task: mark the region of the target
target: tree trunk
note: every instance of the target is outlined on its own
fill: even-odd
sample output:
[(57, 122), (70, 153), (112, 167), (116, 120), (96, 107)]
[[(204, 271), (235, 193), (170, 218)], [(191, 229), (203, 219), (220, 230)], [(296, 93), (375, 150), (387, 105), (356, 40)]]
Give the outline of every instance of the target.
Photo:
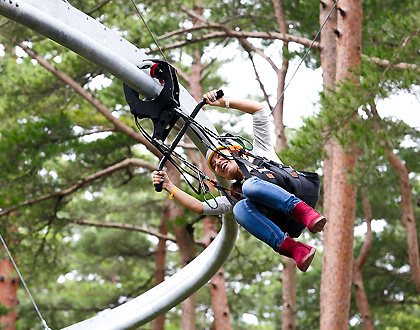
[(11, 330), (15, 328), (15, 323), (18, 316), (17, 312), (18, 298), (17, 300), (18, 277), (13, 266), (12, 262), (8, 259), (4, 259), (0, 261), (0, 304), (5, 307), (10, 308), (10, 312), (6, 315), (1, 316), (1, 329), (7, 330)]
[[(175, 226), (174, 232), (178, 245), (181, 262), (181, 267), (185, 266), (194, 259), (196, 254), (192, 226), (187, 225), (185, 226)], [(190, 330), (195, 329), (195, 293), (181, 303), (182, 315), (182, 329), (186, 329)], [(182, 214), (182, 207), (175, 203), (169, 203), (169, 211), (170, 219), (174, 219), (179, 218)], [(180, 173), (172, 166), (168, 166), (168, 174), (172, 181), (176, 186), (180, 186)]]
[(355, 166), (355, 161), (353, 156), (345, 154), (340, 146), (334, 145), (332, 188), (331, 186), (331, 214), (335, 214), (329, 218), (328, 229), (325, 233), (327, 237), (326, 244), (324, 244), (324, 253), (321, 286), (321, 329), (348, 329), (348, 316), (350, 304), (351, 275), (353, 256), (353, 237), (355, 210), (356, 192), (355, 186), (347, 183), (347, 170), (351, 169)]
[[(183, 267), (193, 260), (195, 256), (195, 243), (193, 237), (193, 233), (190, 227), (175, 227), (175, 235), (177, 239), (180, 254), (181, 258), (181, 266)], [(182, 329), (186, 329), (190, 330), (195, 329), (195, 311), (196, 297), (195, 293), (181, 303), (182, 315)]]
[[(327, 239), (324, 245), (324, 252), (321, 287), (321, 308), (320, 329), (348, 329), (352, 274), (353, 252), (354, 222), (356, 203), (356, 187), (348, 181), (357, 162), (353, 152), (345, 153), (341, 146), (334, 144), (333, 149), (333, 157), (332, 180), (330, 203), (328, 229), (325, 233)], [(337, 43), (336, 82), (350, 75), (350, 70), (358, 69), (360, 65), (362, 14), (362, 0), (343, 0), (339, 2), (337, 28), (339, 37)]]
[(372, 217), (372, 213), (369, 198), (366, 192), (362, 192), (362, 199), (365, 217), (365, 219), (367, 226), (367, 230), (360, 254), (358, 258), (354, 261), (353, 268), (353, 285), (355, 293), (356, 300), (356, 304), (360, 312), (363, 323), (364, 328), (368, 330), (374, 329), (373, 321), (371, 315), (368, 301), (364, 287), (363, 283), (362, 274), (363, 267), (369, 255), (371, 249), (373, 236), (371, 226)]
[[(166, 246), (166, 240), (160, 238), (157, 245), (155, 255), (155, 286), (163, 282), (165, 278), (165, 268)], [(169, 203), (173, 203), (167, 198), (165, 201), (164, 209), (162, 213), (161, 220), (159, 227), (159, 233), (165, 235), (168, 233), (166, 226), (166, 219), (170, 219), (170, 215), (168, 213), (170, 207)], [(163, 314), (154, 319), (151, 323), (151, 330), (164, 330), (165, 314)]]
[[(336, 37), (335, 32), (337, 28), (337, 12), (335, 9), (331, 14), (324, 27), (321, 31), (320, 50), (324, 92), (328, 94), (328, 89), (332, 89), (334, 87), (336, 76)], [(324, 216), (328, 219), (330, 218), (330, 206), (329, 201), (332, 176), (332, 159), (333, 141), (331, 140), (324, 146), (327, 156), (324, 160), (323, 173), (323, 186), (324, 190), (322, 207)], [(334, 1), (330, 0), (324, 0), (320, 2), (320, 27), (324, 23), (327, 17), (334, 5)]]
[[(216, 330), (231, 330), (232, 328), (230, 316), (230, 312), (226, 290), (226, 284), (223, 267), (221, 267), (218, 272), (214, 275), (210, 281), (210, 291), (214, 320), (212, 328)], [(205, 217), (203, 220), (203, 229), (204, 241), (207, 246), (214, 240), (218, 233), (217, 229), (217, 225), (219, 221), (217, 217)], [(207, 176), (211, 177), (213, 176), (212, 172), (208, 169), (204, 156), (202, 154), (200, 158), (203, 170), (203, 171)], [(212, 194), (216, 193), (214, 187), (210, 187)]]
[[(226, 284), (224, 275), (224, 271), (223, 266), (212, 278), (210, 281), (210, 290), (212, 307), (214, 315), (214, 320), (213, 324), (212, 329), (219, 330), (228, 330), (232, 329), (230, 318), (230, 313), (226, 291)], [(204, 240), (207, 246), (214, 240), (217, 235), (217, 228), (218, 220), (206, 216), (203, 220)]]
[(380, 140), (380, 142), (383, 146), (389, 161), (396, 171), (398, 175), (399, 179), (401, 194), (402, 215), (401, 220), (402, 224), (406, 227), (407, 237), (408, 255), (411, 275), (414, 283), (418, 291), (420, 292), (420, 265), (418, 240), (416, 223), (412, 206), (412, 200), (411, 185), (409, 177), (409, 171), (405, 165), (391, 149), (386, 142), (380, 139), (380, 135), (378, 121), (380, 118), (374, 103), (372, 103), (371, 106), (373, 117), (374, 115), (373, 125)]
[[(336, 37), (335, 32), (337, 28), (337, 12), (335, 9), (331, 14), (323, 29), (321, 30), (320, 51), (324, 91), (326, 93), (334, 87), (336, 76)], [(332, 186), (333, 160), (334, 155), (333, 153), (335, 141), (330, 139), (324, 147), (327, 156), (324, 160), (323, 171), (323, 213), (326, 218), (330, 220), (332, 218), (331, 209)], [(334, 4), (333, 0), (325, 0), (320, 2), (320, 27), (324, 23)], [(329, 228), (328, 222), (324, 229), (323, 242), (323, 246), (328, 246)], [(321, 297), (321, 313), (320, 318), (323, 319), (323, 311), (322, 307), (324, 302)], [(326, 267), (329, 260), (323, 259), (323, 268)]]
[[(322, 72), (324, 90), (327, 90), (327, 88), (332, 89), (335, 83), (336, 79), (336, 41), (337, 19), (337, 12), (335, 9), (331, 14), (326, 23), (324, 27), (321, 31), (320, 50), (321, 62), (323, 73)], [(319, 20), (321, 27), (327, 18), (327, 17), (334, 5), (335, 1), (331, 0), (322, 0), (320, 3), (320, 15)]]
[(409, 257), (410, 271), (412, 278), (417, 289), (420, 293), (420, 275), (419, 252), (417, 229), (412, 206), (411, 187), (408, 170), (401, 160), (390, 150), (386, 148), (386, 153), (391, 164), (397, 172), (399, 177), (402, 200), (401, 199), (403, 215), (402, 213), (401, 221), (406, 228), (407, 234), (408, 256)]
[[(276, 151), (279, 152), (279, 151), (287, 148), (287, 140), (285, 134), (285, 128), (283, 120), (284, 104), (284, 94), (282, 98), (278, 103), (278, 104), (273, 111), (274, 121), (276, 133)], [(288, 41), (283, 41), (283, 46), (282, 67), (278, 73), (277, 98), (281, 96), (284, 91), (285, 85), (285, 80), (289, 65), (289, 61), (288, 54), (285, 57), (285, 53), (288, 53)], [(285, 19), (283, 9), (280, 0), (272, 0), (273, 5), (277, 22), (281, 33), (288, 34), (288, 28), (287, 23)]]
[(282, 313), (282, 330), (296, 329), (296, 266), (294, 260), (290, 258), (283, 257), (284, 267), (282, 275), (283, 306)]

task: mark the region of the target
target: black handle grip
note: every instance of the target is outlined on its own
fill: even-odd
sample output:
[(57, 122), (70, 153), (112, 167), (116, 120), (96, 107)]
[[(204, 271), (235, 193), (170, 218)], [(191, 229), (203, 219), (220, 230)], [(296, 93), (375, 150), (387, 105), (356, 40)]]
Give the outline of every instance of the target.
[(161, 182), (156, 185), (155, 186), (155, 191), (157, 192), (161, 192), (163, 189), (163, 182)]
[(155, 191), (157, 192), (161, 192), (163, 189), (163, 183), (161, 182), (159, 183), (155, 186)]
[[(224, 94), (223, 90), (218, 90), (216, 93), (216, 100), (219, 99), (224, 96)], [(200, 102), (199, 105), (203, 106), (204, 105), (208, 102), (206, 102), (207, 100), (208, 99), (204, 98), (203, 101)], [(205, 103), (203, 104), (201, 105), (201, 104), (201, 103)]]
[(216, 93), (216, 99), (219, 99), (224, 96), (224, 94), (223, 90), (218, 90)]
[[(195, 117), (200, 109), (207, 104), (207, 98), (203, 98), (197, 105), (192, 114), (193, 117)], [(223, 90), (218, 90), (216, 93), (216, 100), (221, 98), (224, 94)]]
[[(161, 192), (163, 189), (163, 182), (159, 182), (159, 183), (155, 185), (155, 191), (157, 192)], [(157, 170), (158, 172), (162, 170), (163, 168), (163, 166), (162, 161), (159, 165)]]

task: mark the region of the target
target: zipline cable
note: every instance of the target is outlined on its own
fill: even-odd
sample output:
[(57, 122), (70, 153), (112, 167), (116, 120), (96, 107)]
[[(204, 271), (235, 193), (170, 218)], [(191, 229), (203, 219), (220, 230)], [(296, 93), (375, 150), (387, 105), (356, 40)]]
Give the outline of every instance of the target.
[(142, 20), (144, 24), (152, 38), (154, 42), (158, 48), (163, 58), (166, 62), (168, 62), (160, 46), (154, 36), (146, 21), (143, 16), (138, 7), (135, 3), (134, 0), (131, 0), (132, 3), (136, 9), (136, 10), (138, 14)]
[(51, 330), (48, 326), (46, 322), (43, 318), (31, 294), (19, 270), (3, 238), (1, 234), (0, 233), (0, 238), (3, 245), (15, 269), (30, 298), (35, 309), (41, 320), (43, 327), (44, 325), (45, 330)]
[(303, 62), (308, 54), (312, 47), (322, 30), (329, 19), (332, 13), (336, 7), (339, 1), (340, 0), (336, 0), (332, 8), (321, 26), (316, 35), (312, 41), (309, 47), (302, 58), (298, 66), (294, 72), (291, 78), (283, 90), (272, 110), (271, 113), (272, 114), (274, 110), (280, 101), (284, 96), (284, 94), (286, 90), (290, 84), (300, 67)]

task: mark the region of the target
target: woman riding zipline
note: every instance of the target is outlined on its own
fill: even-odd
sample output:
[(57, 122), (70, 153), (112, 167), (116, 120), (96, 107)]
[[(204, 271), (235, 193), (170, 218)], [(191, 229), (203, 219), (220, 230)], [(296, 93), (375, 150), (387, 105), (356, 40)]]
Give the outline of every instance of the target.
[[(267, 244), (280, 254), (294, 259), (299, 269), (303, 272), (307, 270), (313, 259), (316, 251), (314, 247), (298, 242), (290, 237), (298, 237), (306, 226), (312, 234), (322, 231), (327, 219), (313, 209), (318, 199), (319, 193), (319, 178), (317, 174), (308, 172), (298, 172), (283, 165), (274, 151), (270, 136), (269, 119), (270, 111), (261, 103), (250, 100), (240, 99), (230, 99), (223, 97), (216, 99), (216, 91), (210, 91), (203, 96), (209, 105), (236, 109), (251, 114), (253, 118), (254, 145), (253, 152), (257, 158), (253, 159), (245, 152), (243, 146), (237, 145), (222, 146), (208, 152), (206, 156), (208, 165), (213, 172), (228, 180), (235, 180), (230, 189), (240, 200), (233, 206), (232, 199), (225, 196), (216, 197), (216, 205), (213, 209), (208, 203), (202, 202), (175, 186), (165, 171), (153, 171), (153, 185), (163, 184), (163, 189), (170, 193), (170, 199), (174, 198), (183, 206), (199, 214), (212, 215), (229, 213), (233, 211), (237, 222), (254, 236)], [(267, 160), (261, 163), (258, 159)], [(289, 192), (294, 191), (295, 195)]]

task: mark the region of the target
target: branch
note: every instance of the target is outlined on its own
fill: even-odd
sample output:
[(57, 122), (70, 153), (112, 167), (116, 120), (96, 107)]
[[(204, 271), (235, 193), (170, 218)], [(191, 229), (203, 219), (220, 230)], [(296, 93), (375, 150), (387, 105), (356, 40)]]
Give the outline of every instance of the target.
[[(211, 27), (221, 29), (225, 32), (224, 34), (229, 37), (244, 38), (251, 38), (274, 39), (278, 39), (286, 41), (296, 42), (308, 47), (312, 44), (312, 40), (306, 38), (290, 35), (290, 34), (274, 32), (249, 32), (237, 31), (233, 30), (225, 25), (218, 24), (214, 22), (207, 20), (202, 16), (184, 6), (181, 6), (181, 9), (193, 17), (205, 24), (201, 28), (206, 28)], [(319, 42), (315, 42), (311, 48), (319, 49)], [(210, 36), (219, 34), (216, 31), (215, 33), (210, 33), (202, 37)], [(199, 30), (200, 25), (195, 28)]]
[(57, 218), (58, 220), (75, 224), (86, 226), (90, 226), (104, 228), (109, 228), (120, 229), (124, 230), (141, 232), (147, 234), (154, 236), (160, 239), (171, 241), (176, 243), (176, 239), (174, 238), (160, 233), (145, 229), (135, 225), (118, 223), (106, 223), (89, 221), (78, 219), (73, 219)]
[(373, 236), (371, 226), (372, 216), (372, 212), (369, 197), (367, 193), (367, 189), (363, 186), (361, 192), (365, 219), (367, 226), (367, 232), (359, 255), (357, 259), (353, 261), (352, 281), (354, 286), (356, 300), (356, 304), (361, 314), (363, 321), (364, 328), (367, 330), (370, 329), (374, 329), (373, 322), (365, 289), (363, 283), (362, 273), (363, 267), (370, 253), (372, 244), (372, 240)]
[(408, 256), (411, 276), (418, 291), (420, 292), (420, 262), (419, 247), (416, 222), (412, 205), (412, 197), (411, 186), (408, 168), (399, 157), (391, 148), (386, 140), (382, 138), (378, 121), (380, 117), (377, 111), (376, 104), (372, 101), (370, 105), (373, 116), (373, 126), (380, 143), (383, 147), (388, 160), (398, 175), (401, 195), (401, 206), (402, 210), (401, 223), (405, 226), (407, 235), (407, 240)]
[(132, 165), (145, 168), (151, 171), (156, 170), (156, 165), (152, 163), (145, 161), (141, 159), (133, 158), (129, 158), (119, 163), (97, 172), (82, 179), (78, 181), (72, 186), (66, 189), (54, 192), (54, 193), (44, 195), (40, 197), (28, 200), (12, 207), (4, 209), (0, 211), (0, 217), (7, 215), (19, 208), (26, 206), (31, 205), (53, 198), (62, 198), (76, 191), (88, 183), (96, 180), (102, 177), (110, 174), (116, 171), (127, 167)]
[(90, 93), (74, 80), (58, 69), (41, 56), (21, 42), (17, 45), (22, 48), (29, 56), (36, 60), (45, 68), (66, 84), (70, 86), (74, 91), (84, 98), (92, 105), (110, 122), (114, 125), (116, 131), (122, 132), (134, 140), (145, 145), (152, 153), (161, 158), (160, 152), (145, 139), (142, 135), (131, 128), (112, 115), (111, 111)]
[(365, 217), (365, 221), (367, 225), (367, 232), (365, 236), (365, 239), (363, 243), (362, 248), (358, 257), (354, 262), (354, 267), (361, 271), (370, 253), (372, 244), (373, 237), (372, 228), (371, 230), (372, 212), (369, 198), (367, 194), (366, 189), (362, 189), (362, 201)]
[(179, 146), (177, 147), (180, 147), (188, 150), (192, 149), (193, 150), (198, 150), (197, 146), (195, 144), (191, 143), (181, 143), (177, 145)]
[[(135, 225), (119, 223), (106, 223), (96, 222), (78, 219), (72, 219), (58, 218), (59, 220), (85, 226), (90, 226), (104, 228), (109, 228), (125, 230), (132, 231), (140, 232), (157, 237), (157, 238), (162, 239), (176, 243), (177, 243), (176, 238), (143, 228)], [(205, 245), (202, 241), (196, 240), (194, 244), (205, 246)]]
[(100, 9), (112, 0), (105, 0), (105, 1), (101, 3), (95, 7), (90, 10), (91, 11), (86, 12), (86, 14), (90, 15), (94, 13), (96, 11)]
[(163, 40), (179, 34), (183, 34), (187, 33), (201, 30), (206, 29), (221, 29), (225, 30), (225, 29), (222, 25), (214, 23), (210, 24), (210, 23), (203, 26), (204, 25), (195, 25), (189, 28), (185, 28), (176, 30), (170, 32), (157, 37), (157, 40)]
[(186, 73), (173, 63), (170, 65), (174, 66), (174, 67), (177, 71), (177, 75), (182, 79), (188, 83), (188, 82), (190, 78)]
[(10, 20), (6, 19), (5, 21), (0, 23), (0, 30), (2, 28), (10, 22)]
[(405, 300), (389, 299), (383, 299), (384, 302), (389, 303), (407, 304), (420, 305), (420, 300)]
[[(173, 35), (193, 31), (211, 28), (216, 29), (216, 28), (225, 30), (221, 32), (213, 32), (188, 40), (181, 41), (162, 47), (163, 50), (168, 50), (178, 48), (203, 41), (220, 38), (227, 38), (231, 37), (238, 38), (257, 38), (264, 39), (281, 40), (287, 42), (295, 42), (307, 47), (309, 47), (312, 41), (309, 39), (288, 34), (275, 32), (256, 32), (234, 31), (235, 30), (226, 31), (226, 27), (222, 27), (216, 24), (209, 24), (211, 25), (195, 26), (193, 28), (177, 30), (172, 34), (168, 33), (159, 37), (161, 39), (167, 38)], [(375, 57), (370, 57), (366, 55), (362, 54), (362, 59), (376, 64), (381, 67), (387, 67), (389, 66), (394, 69), (401, 70), (411, 69), (418, 71), (420, 70), (419, 66), (415, 64), (401, 62), (391, 65), (389, 60), (386, 60)], [(320, 43), (316, 41), (312, 47), (314, 49), (320, 49)], [(256, 52), (262, 56), (261, 51)]]
[(255, 64), (254, 59), (251, 53), (249, 52), (248, 51), (248, 55), (252, 64), (256, 78), (256, 79), (259, 84), (261, 90), (262, 90), (264, 97), (264, 98), (268, 105), (271, 111), (272, 109), (272, 107), (269, 98), (269, 96), (262, 82), (259, 74)]
[(248, 40), (244, 38), (237, 39), (248, 54), (250, 60), (253, 67), (254, 72), (257, 81), (264, 96), (264, 98), (268, 105), (271, 111), (272, 107), (270, 103), (269, 96), (262, 82), (254, 61), (253, 52), (259, 55), (267, 61), (268, 61), (271, 66), (277, 75), (278, 76), (280, 72), (280, 71), (273, 61), (272, 62), (271, 58), (265, 55), (264, 52), (252, 45)]
[[(281, 74), (286, 75), (287, 69), (284, 72), (278, 68), (274, 62), (270, 57), (266, 56), (264, 52), (251, 44), (246, 38), (242, 37), (237, 38), (238, 41), (248, 54), (253, 66), (256, 78), (264, 95), (265, 99), (271, 108), (268, 95), (262, 83), (258, 73), (255, 66), (252, 53), (256, 53), (266, 60), (271, 66), (276, 73), (279, 78), (279, 81), (283, 81), (282, 85), (284, 89), (284, 78), (281, 77)], [(210, 21), (206, 19), (202, 16), (184, 6), (181, 6), (182, 10), (184, 11), (197, 20), (203, 23), (205, 28), (214, 28), (221, 29), (229, 35), (237, 34), (237, 31), (231, 29), (225, 25), (218, 24), (214, 22)], [(282, 12), (277, 9), (276, 12), (276, 17), (279, 24), (282, 36), (285, 36), (287, 31), (286, 26)], [(193, 27), (196, 31), (201, 27), (197, 25)], [(178, 29), (176, 33), (181, 32)], [(287, 42), (283, 42), (287, 46)], [(288, 60), (285, 61), (288, 63)]]
[(259, 55), (267, 61), (271, 66), (276, 73), (277, 73), (280, 71), (276, 65), (269, 56), (265, 55), (265, 53), (261, 50), (252, 45), (249, 41), (243, 38), (242, 38), (238, 40), (242, 46), (249, 54), (252, 52), (254, 52)]
[(415, 64), (405, 63), (401, 62), (401, 63), (390, 64), (392, 63), (388, 60), (381, 59), (376, 57), (370, 57), (366, 55), (362, 54), (362, 59), (366, 60), (367, 61), (372, 62), (378, 65), (378, 66), (387, 68), (389, 67), (393, 69), (401, 70), (412, 69), (410, 70), (420, 71), (420, 70), (419, 66)]
[(74, 138), (78, 138), (90, 135), (95, 134), (106, 132), (115, 132), (115, 128), (102, 128), (104, 129), (100, 129), (83, 133), (74, 137)]
[[(196, 25), (190, 28), (174, 30), (157, 38), (160, 39), (166, 39), (179, 34), (208, 29), (220, 29), (224, 32), (214, 32), (189, 40), (181, 41), (165, 47), (163, 49), (171, 49), (180, 47), (206, 40), (218, 38), (225, 38), (229, 37), (244, 38), (278, 39), (287, 42), (295, 42), (307, 47), (309, 47), (312, 42), (310, 39), (296, 36), (285, 33), (271, 32), (254, 32), (236, 31), (231, 29), (224, 25), (209, 21), (200, 15), (189, 9), (184, 6), (180, 7), (191, 16), (201, 21), (205, 25)], [(367, 61), (373, 62), (382, 67), (387, 67), (391, 65), (389, 60), (385, 60), (375, 57), (371, 57), (362, 54), (362, 58)], [(419, 70), (419, 68), (416, 64), (404, 63), (397, 63), (392, 65), (391, 66), (392, 68), (402, 70), (408, 69)], [(252, 46), (254, 51), (267, 60), (267, 56), (264, 55), (264, 53)], [(315, 42), (311, 48), (320, 50), (320, 42)], [(274, 69), (273, 63), (270, 63)], [(247, 51), (249, 50), (245, 47), (244, 47)]]
[[(274, 32), (252, 32), (234, 31), (232, 30), (228, 32), (225, 31), (221, 32), (214, 32), (189, 40), (181, 41), (161, 48), (164, 50), (168, 50), (185, 46), (191, 44), (197, 43), (203, 41), (212, 39), (233, 37), (234, 38), (257, 38), (264, 39), (281, 40), (289, 42), (295, 42), (303, 45), (304, 46), (309, 47), (312, 41), (309, 39), (305, 38), (282, 33)], [(319, 42), (315, 42), (312, 47), (314, 49), (319, 49)], [(204, 25), (202, 28), (206, 28)]]
[[(231, 29), (224, 25), (216, 23), (206, 19), (201, 15), (195, 11), (190, 9), (183, 5), (182, 4), (180, 8), (186, 13), (198, 21), (202, 22), (206, 27), (208, 27), (212, 26), (214, 28), (218, 28), (227, 31), (231, 30)], [(200, 27), (200, 25), (195, 25), (196, 27)]]

